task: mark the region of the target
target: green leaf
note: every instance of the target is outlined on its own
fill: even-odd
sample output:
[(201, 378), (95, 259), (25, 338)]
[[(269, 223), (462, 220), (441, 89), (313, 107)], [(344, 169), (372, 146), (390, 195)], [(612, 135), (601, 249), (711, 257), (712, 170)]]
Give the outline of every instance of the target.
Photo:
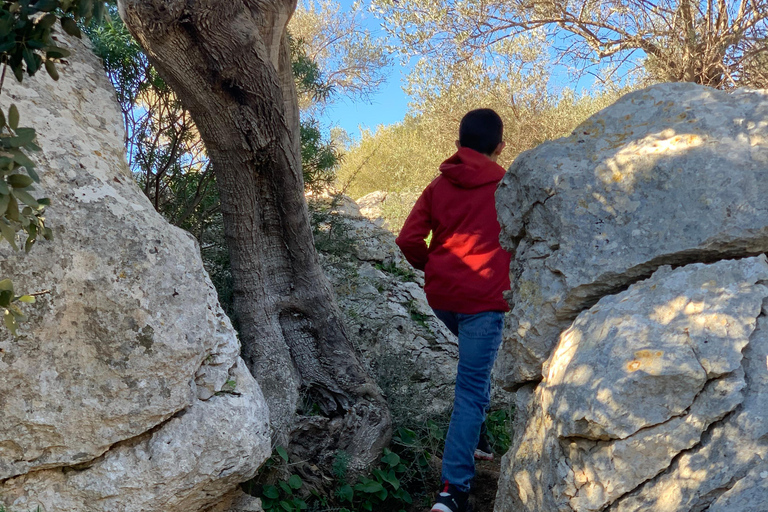
[(11, 104), (8, 115), (8, 125), (15, 131), (18, 127), (20, 118), (18, 110), (15, 104)]
[(34, 140), (35, 136), (35, 130), (31, 128), (17, 128), (15, 137), (2, 137), (3, 146), (10, 148), (18, 148), (26, 145), (30, 143)]
[(57, 16), (53, 13), (49, 13), (39, 19), (36, 24), (37, 28), (47, 29), (51, 28), (57, 20)]
[(5, 222), (0, 220), (0, 233), (5, 240), (8, 241), (14, 250), (18, 250), (18, 246), (16, 244), (16, 239), (15, 232), (12, 227)]
[(69, 17), (65, 17), (61, 19), (61, 24), (62, 28), (68, 35), (73, 36), (79, 38), (81, 37), (81, 32), (77, 24), (73, 18)]
[(13, 295), (13, 284), (11, 280), (9, 279), (4, 279), (0, 281), (0, 291), (10, 291)]
[(271, 499), (275, 499), (279, 498), (279, 492), (275, 486), (271, 485), (268, 485), (263, 488), (263, 495), (268, 498)]
[(24, 303), (34, 303), (36, 302), (36, 298), (34, 296), (28, 295), (18, 296), (17, 300)]
[(28, 187), (34, 183), (33, 179), (26, 175), (20, 174), (15, 174), (8, 176), (7, 181), (13, 188), (18, 189), (24, 188)]
[(13, 314), (17, 319), (26, 319), (26, 317), (22, 311), (16, 306), (12, 303), (8, 305), (8, 308)]
[(286, 501), (280, 501), (280, 505), (285, 511), (289, 512), (293, 512), (295, 511), (295, 507), (290, 503)]
[(13, 194), (15, 196), (30, 207), (37, 208), (40, 206), (36, 199), (27, 192), (23, 190), (18, 189), (14, 189)]
[(352, 503), (354, 495), (354, 491), (350, 485), (346, 484), (337, 490), (337, 495), (342, 501), (346, 500)]
[(397, 434), (396, 439), (402, 444), (408, 446), (415, 445), (418, 440), (418, 435), (412, 430), (402, 427), (397, 430)]
[(291, 495), (293, 494), (293, 490), (291, 488), (286, 482), (282, 481), (278, 483), (278, 486), (287, 494)]
[(20, 62), (19, 63), (11, 65), (14, 75), (18, 82), (21, 83), (23, 82), (23, 68)]
[[(5, 115), (1, 109), (0, 110), (0, 130), (2, 130), (6, 125), (6, 119)], [(2, 53), (1, 50), (0, 53)]]
[(396, 490), (400, 488), (400, 481), (396, 476), (394, 470), (390, 469), (388, 472), (382, 475), (382, 480), (388, 483)]
[[(5, 213), (7, 208), (10, 201), (10, 195), (8, 194), (0, 194), (0, 216), (3, 216)], [(0, 184), (4, 185), (4, 181), (0, 179)]]
[(57, 59), (64, 58), (70, 56), (71, 52), (64, 48), (52, 46), (46, 49), (46, 57), (50, 59)]
[[(10, 189), (7, 183), (4, 179), (0, 179), (0, 194), (5, 195), (10, 195)], [(5, 208), (0, 208), (0, 215), (4, 214), (7, 207), (7, 201), (5, 204)], [(0, 201), (4, 201), (1, 197)]]
[(38, 0), (32, 7), (37, 10), (44, 12), (48, 12), (52, 11), (57, 8), (58, 4), (58, 0)]
[(93, 18), (96, 22), (100, 24), (104, 18), (106, 9), (104, 1), (97, 0), (93, 8)]
[(16, 337), (17, 330), (16, 332), (17, 326), (16, 319), (10, 311), (6, 310), (4, 314), (4, 322), (9, 331)]
[(0, 293), (0, 306), (7, 308), (10, 304), (14, 297), (13, 291), (7, 290), (2, 290)]
[(51, 60), (45, 60), (45, 68), (48, 74), (54, 81), (58, 81), (60, 77), (55, 65), (55, 63)]
[(27, 69), (28, 74), (31, 76), (35, 74), (39, 68), (39, 64), (35, 57), (34, 53), (30, 48), (25, 47), (22, 53)]
[(354, 490), (366, 493), (371, 494), (377, 493), (384, 489), (382, 485), (378, 482), (374, 480), (366, 479), (362, 479), (364, 480), (355, 485)]
[(395, 494), (396, 497), (402, 501), (410, 505), (413, 501), (413, 499), (409, 493), (405, 489), (401, 488)]
[(22, 166), (28, 169), (35, 167), (35, 163), (26, 155), (20, 150), (15, 148), (7, 150), (13, 156), (13, 160), (21, 166)]
[(18, 204), (16, 199), (13, 195), (9, 195), (9, 204), (7, 209), (4, 215), (10, 220), (19, 222), (19, 213)]
[(302, 486), (303, 482), (300, 476), (295, 474), (290, 477), (288, 481), (288, 485), (294, 490), (298, 489)]
[(288, 456), (287, 452), (284, 447), (280, 446), (276, 446), (275, 450), (278, 454), (284, 461), (288, 462)]
[(92, 14), (93, 8), (93, 0), (80, 0), (78, 6), (78, 16), (88, 22)]
[(25, 42), (26, 46), (32, 50), (38, 50), (42, 49), (46, 47), (46, 43), (40, 40), (30, 39)]
[(397, 466), (400, 462), (400, 457), (396, 454), (390, 451), (383, 456), (381, 460), (390, 467)]

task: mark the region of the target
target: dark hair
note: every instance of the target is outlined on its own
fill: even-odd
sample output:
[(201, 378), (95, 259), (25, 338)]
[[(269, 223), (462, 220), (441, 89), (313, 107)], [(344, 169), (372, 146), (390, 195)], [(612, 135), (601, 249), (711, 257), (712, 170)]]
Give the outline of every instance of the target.
[(484, 108), (470, 111), (462, 118), (459, 129), (459, 143), (462, 147), (466, 147), (487, 155), (491, 155), (502, 141), (503, 131), (503, 123), (499, 115), (492, 109)]

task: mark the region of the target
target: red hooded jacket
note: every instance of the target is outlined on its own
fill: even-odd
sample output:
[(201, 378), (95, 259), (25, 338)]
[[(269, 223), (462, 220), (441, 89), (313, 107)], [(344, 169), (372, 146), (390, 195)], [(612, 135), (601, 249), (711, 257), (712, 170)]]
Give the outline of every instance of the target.
[[(484, 155), (469, 148), (460, 148), (458, 152), (440, 165), (441, 174), (428, 185), (414, 206), (396, 241), (408, 261), (417, 269), (424, 270), (426, 279), (425, 290), (431, 308), (469, 314), (490, 311), (508, 311), (509, 308), (501, 293), (510, 288), (509, 271), (511, 255), (502, 249), (499, 242), (500, 226), (497, 219), (494, 194), (498, 183), (504, 175), (504, 169)], [(428, 247), (425, 240), (431, 230), (433, 235)]]

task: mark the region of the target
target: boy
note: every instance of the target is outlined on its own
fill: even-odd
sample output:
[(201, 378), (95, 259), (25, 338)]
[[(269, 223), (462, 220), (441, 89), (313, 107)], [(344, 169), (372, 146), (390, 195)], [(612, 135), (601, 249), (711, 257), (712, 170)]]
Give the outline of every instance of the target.
[[(501, 293), (510, 287), (509, 275), (510, 255), (502, 249), (498, 241), (500, 230), (495, 207), (495, 190), (505, 171), (495, 162), (506, 144), (502, 141), (503, 122), (492, 109), (479, 109), (468, 112), (461, 121), (456, 144), (458, 151), (440, 166), (440, 175), (428, 185), (416, 203), (396, 241), (408, 261), (416, 268), (425, 271), (425, 290), (428, 301), (435, 313), (459, 339), (459, 359), (455, 391), (454, 407), (446, 439), (442, 469), (444, 487), (431, 512), (467, 512), (472, 509), (468, 501), (470, 482), (474, 475), (474, 454), (490, 400), (490, 375), (502, 337), (504, 312), (510, 310)], [(431, 230), (433, 236), (428, 247), (425, 241)]]

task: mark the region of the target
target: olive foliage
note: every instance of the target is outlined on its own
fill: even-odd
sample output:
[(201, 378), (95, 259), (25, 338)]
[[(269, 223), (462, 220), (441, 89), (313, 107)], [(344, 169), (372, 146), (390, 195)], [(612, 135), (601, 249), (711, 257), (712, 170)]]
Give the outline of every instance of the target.
[(476, 54), (503, 53), (496, 50), (528, 34), (546, 38), (558, 60), (576, 69), (594, 72), (622, 73), (642, 63), (653, 78), (663, 81), (688, 81), (719, 88), (728, 88), (740, 85), (765, 86), (765, 44), (768, 33), (768, 0), (663, 0), (651, 2), (643, 0), (492, 0), (481, 2), (398, 0), (372, 0), (372, 8), (383, 20), (386, 28), (404, 53), (426, 55), (443, 61), (459, 61)]
[[(38, 0), (34, 3), (29, 0), (3, 0), (0, 7), (0, 95), (7, 70), (11, 70), (17, 81), (22, 82), (25, 74), (32, 76), (43, 68), (54, 81), (59, 79), (56, 63), (70, 53), (56, 43), (55, 34), (58, 26), (67, 34), (77, 37), (82, 36), (78, 23), (87, 24), (93, 19), (102, 19), (106, 5), (100, 0)], [(40, 181), (33, 161), (27, 153), (41, 149), (35, 144), (36, 133), (33, 128), (20, 126), (20, 115), (16, 106), (11, 104), (6, 113), (0, 108), (0, 240), (6, 242), (15, 250), (20, 250), (17, 242), (20, 234), (24, 238), (23, 247), (27, 253), (40, 237), (51, 240), (54, 232), (45, 223), (45, 207), (50, 205), (48, 198), (35, 198), (33, 184)], [(3, 278), (0, 282), (0, 302), (5, 327), (15, 335), (18, 323), (26, 317), (17, 303), (34, 303), (36, 294), (16, 294), (12, 280)]]

